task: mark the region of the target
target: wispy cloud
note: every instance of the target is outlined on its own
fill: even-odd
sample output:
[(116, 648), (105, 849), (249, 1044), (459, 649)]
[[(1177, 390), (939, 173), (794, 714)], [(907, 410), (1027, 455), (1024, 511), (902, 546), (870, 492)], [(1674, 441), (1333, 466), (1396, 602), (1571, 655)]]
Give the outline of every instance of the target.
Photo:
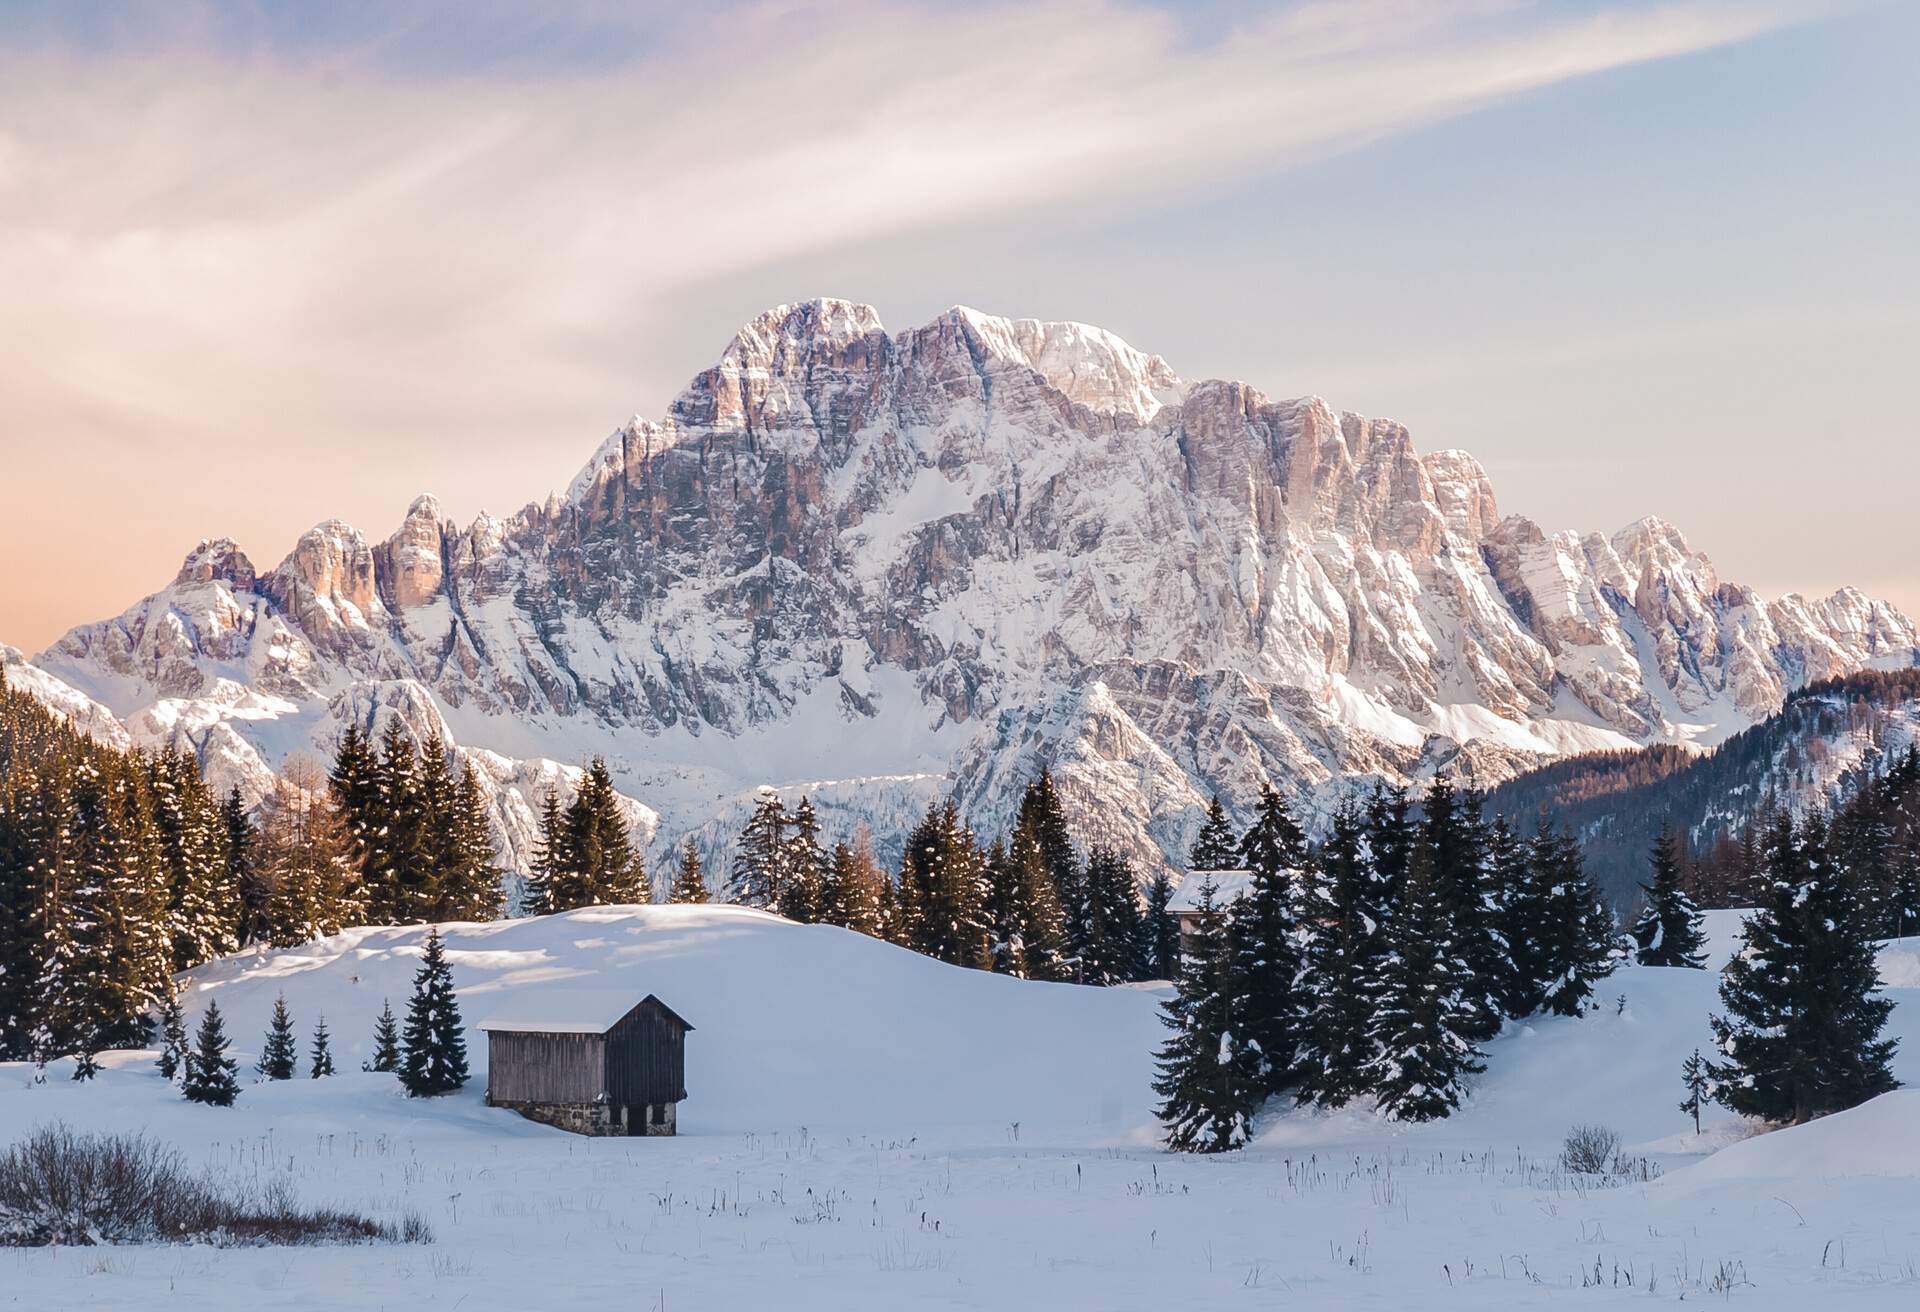
[[(538, 432), (578, 416), (558, 398), (606, 395), (663, 299), (745, 267), (939, 224), (1044, 216), (1091, 205), (1113, 214), (1411, 129), (1572, 78), (1743, 40), (1805, 16), (1793, 5), (1733, 1), (1626, 7), (1598, 17), (1538, 3), (1357, 0), (1291, 5), (1220, 32), (1197, 31), (1156, 8), (1097, 0), (1002, 7), (763, 3), (699, 19), (579, 2), (531, 22), (504, 5), (478, 9), (454, 58), (446, 9), (412, 6), (385, 30), (246, 26), (220, 7), (142, 9), (78, 24), (47, 16), (0, 56), (0, 392), (8, 447), (88, 441), (267, 457), (276, 442), (370, 458), (402, 434), (454, 449), (477, 433)], [(12, 478), (6, 499), (41, 495), (30, 480)]]

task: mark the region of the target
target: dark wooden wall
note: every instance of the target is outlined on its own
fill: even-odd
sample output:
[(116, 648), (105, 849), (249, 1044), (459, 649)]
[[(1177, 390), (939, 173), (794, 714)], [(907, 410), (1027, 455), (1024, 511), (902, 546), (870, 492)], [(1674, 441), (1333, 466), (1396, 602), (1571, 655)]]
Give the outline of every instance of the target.
[(488, 1095), (495, 1100), (564, 1103), (593, 1102), (601, 1097), (605, 1087), (606, 1041), (601, 1035), (504, 1032), (489, 1033)]
[(676, 1102), (686, 1098), (684, 1061), (685, 1029), (676, 1019), (662, 1009), (649, 1005), (640, 1007), (621, 1021), (607, 1036), (606, 1059), (609, 1099), (616, 1104), (653, 1105)]

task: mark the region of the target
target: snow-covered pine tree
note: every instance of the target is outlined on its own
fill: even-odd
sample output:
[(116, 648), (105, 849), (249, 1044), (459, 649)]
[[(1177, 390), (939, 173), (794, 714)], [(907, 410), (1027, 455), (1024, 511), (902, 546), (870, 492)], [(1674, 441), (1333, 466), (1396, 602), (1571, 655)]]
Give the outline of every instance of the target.
[(632, 841), (608, 768), (603, 757), (594, 757), (565, 816), (564, 860), (550, 882), (549, 901), (556, 912), (584, 906), (641, 903), (651, 900), (642, 855)]
[(1697, 1047), (1682, 1066), (1683, 1087), (1687, 1090), (1688, 1097), (1679, 1105), (1679, 1110), (1693, 1118), (1696, 1137), (1700, 1132), (1701, 1114), (1705, 1104), (1710, 1098), (1711, 1083), (1706, 1061)]
[(1571, 836), (1554, 830), (1544, 822), (1529, 851), (1535, 889), (1531, 899), (1541, 908), (1542, 920), (1533, 937), (1540, 973), (1537, 992), (1539, 1009), (1558, 1015), (1577, 1016), (1587, 1009), (1596, 983), (1612, 973), (1625, 955), (1612, 913), (1586, 875), (1580, 849)]
[(1366, 850), (1361, 813), (1349, 803), (1336, 809), (1329, 834), (1305, 880), (1301, 919), (1305, 941), (1300, 986), (1304, 1003), (1297, 1060), (1298, 1101), (1338, 1108), (1367, 1091), (1375, 1055), (1373, 1021), (1384, 943), (1384, 912), (1378, 901), (1380, 890)]
[(822, 918), (827, 878), (825, 855), (821, 847), (818, 822), (810, 798), (803, 795), (790, 818), (783, 844), (783, 866), (785, 874), (779, 897), (780, 915), (800, 923), (812, 923)]
[(1464, 994), (1471, 975), (1454, 938), (1444, 895), (1433, 880), (1426, 847), (1415, 848), (1397, 910), (1386, 931), (1386, 951), (1381, 960), (1372, 1038), (1374, 1054), (1366, 1080), (1384, 1114), (1401, 1121), (1428, 1121), (1448, 1116), (1461, 1104), (1467, 1077), (1482, 1070), (1481, 1054), (1464, 1032), (1479, 1018)]
[(269, 1029), (256, 1065), (256, 1072), (261, 1078), (271, 1081), (289, 1080), (294, 1076), (297, 1059), (297, 1048), (292, 1022), (283, 995), (278, 995), (274, 1005)]
[(240, 1087), (236, 1078), (237, 1062), (227, 1055), (229, 1046), (217, 1002), (210, 1001), (197, 1029), (194, 1048), (187, 1058), (182, 1093), (186, 1100), (209, 1105), (230, 1106), (240, 1094)]
[(156, 1065), (163, 1077), (170, 1082), (178, 1076), (189, 1051), (183, 1011), (177, 990), (168, 997), (161, 1011), (160, 1024), (161, 1051)]
[(1300, 881), (1308, 860), (1305, 838), (1277, 791), (1263, 786), (1253, 823), (1241, 840), (1240, 862), (1249, 873), (1249, 888), (1230, 908), (1228, 935), (1234, 957), (1233, 1024), (1252, 1067), (1248, 1077), (1261, 1095), (1276, 1095), (1291, 1086), (1305, 1003), (1297, 986), (1300, 967)]
[(393, 718), (382, 736), (376, 780), (378, 789), (374, 846), (368, 860), (368, 917), (376, 924), (408, 924), (424, 920), (433, 898), (432, 818), (422, 789), (419, 758), (414, 742), (399, 719)]
[(266, 940), (277, 946), (291, 946), (339, 933), (343, 928), (366, 921), (368, 911), (364, 886), (351, 858), (351, 838), (328, 789), (312, 763), (297, 758), (287, 763), (261, 807), (255, 852), (256, 876), (266, 888), (265, 915)]
[(382, 1073), (394, 1073), (399, 1070), (401, 1061), (399, 1028), (389, 1000), (383, 1000), (383, 1008), (376, 1022), (373, 1054), (363, 1065), (363, 1070)]
[(94, 1051), (89, 1047), (85, 1047), (77, 1054), (75, 1066), (71, 1078), (80, 1082), (89, 1081), (97, 1075), (100, 1069)]
[(1550, 909), (1534, 879), (1529, 845), (1501, 815), (1496, 817), (1489, 828), (1486, 853), (1487, 869), (1497, 906), (1497, 923), (1508, 954), (1501, 980), (1499, 1003), (1503, 1015), (1517, 1018), (1532, 1014), (1539, 1008), (1547, 967), (1538, 938)]
[(782, 900), (786, 879), (786, 830), (788, 821), (784, 801), (770, 789), (760, 794), (736, 844), (732, 867), (731, 900), (742, 905), (777, 909)]
[(1427, 848), (1432, 877), (1452, 923), (1455, 945), (1469, 973), (1461, 988), (1468, 1018), (1464, 1031), (1472, 1042), (1484, 1042), (1498, 1033), (1504, 1017), (1500, 1003), (1508, 982), (1509, 954), (1498, 927), (1498, 909), (1491, 885), (1487, 852), (1488, 838), (1478, 794), (1471, 790), (1462, 793), (1444, 776), (1434, 779), (1423, 804), (1424, 819), (1418, 838)]
[(698, 846), (694, 838), (690, 835), (685, 840), (668, 900), (672, 904), (703, 904), (710, 901), (710, 894), (706, 884)]
[(452, 1092), (463, 1086), (469, 1077), (463, 1025), (444, 944), (437, 929), (430, 929), (403, 1032), (399, 1079), (410, 1097), (432, 1097)]
[(1210, 799), (1205, 820), (1189, 852), (1189, 868), (1195, 870), (1222, 870), (1236, 867), (1238, 858), (1238, 840), (1230, 824), (1220, 797), (1216, 792)]
[(1038, 827), (1032, 818), (1016, 825), (1003, 860), (1012, 904), (1010, 914), (1011, 932), (1018, 936), (1024, 977), (1048, 981), (1066, 981), (1074, 978), (1079, 965), (1068, 954), (1069, 929), (1056, 877), (1049, 867)]
[(425, 848), (427, 871), (420, 895), (415, 919), (436, 922), (456, 918), (447, 912), (459, 900), (460, 892), (453, 887), (461, 860), (455, 828), (456, 788), (445, 740), (436, 732), (422, 746), (417, 767), (420, 803), (425, 815)]
[(1136, 873), (1130, 859), (1113, 847), (1097, 844), (1089, 849), (1084, 878), (1086, 913), (1085, 945), (1081, 956), (1080, 979), (1086, 984), (1111, 985), (1132, 981), (1140, 975), (1139, 946), (1141, 930)]
[(986, 854), (985, 863), (988, 891), (986, 901), (990, 926), (989, 969), (994, 973), (1025, 978), (1027, 971), (1022, 934), (1018, 918), (1018, 880), (1004, 844), (996, 839)]
[(329, 791), (349, 834), (351, 860), (365, 882), (368, 878), (368, 861), (376, 843), (376, 832), (381, 823), (379, 799), (379, 764), (369, 740), (357, 723), (349, 723), (340, 738), (328, 776)]
[(550, 914), (553, 910), (552, 889), (559, 871), (565, 847), (565, 828), (563, 812), (555, 788), (549, 787), (543, 796), (539, 824), (539, 830), (522, 897), (522, 912), (530, 916)]
[(1650, 858), (1652, 882), (1640, 885), (1647, 898), (1646, 908), (1631, 930), (1637, 946), (1638, 965), (1704, 969), (1706, 944), (1700, 913), (1681, 885), (1678, 836), (1668, 828), (1657, 837)]
[(1721, 974), (1720, 995), (1728, 1014), (1710, 1018), (1721, 1060), (1708, 1064), (1718, 1100), (1735, 1113), (1799, 1125), (1817, 1115), (1849, 1108), (1897, 1086), (1889, 1067), (1896, 1041), (1879, 1037), (1894, 1006), (1880, 991), (1875, 945), (1851, 881), (1828, 859), (1824, 822), (1817, 814), (1800, 825), (1784, 812), (1772, 820), (1765, 843), (1766, 896), (1743, 924), (1743, 947)]
[(1063, 952), (1076, 967), (1086, 931), (1083, 870), (1059, 794), (1049, 769), (1044, 766), (1025, 790), (1016, 817), (1016, 827), (1028, 827), (1055, 890), (1054, 899), (1062, 911), (1065, 934)]
[(1365, 810), (1366, 839), (1376, 877), (1379, 882), (1382, 906), (1396, 908), (1409, 871), (1416, 834), (1411, 814), (1411, 803), (1406, 789), (1377, 784), (1369, 797)]
[(1197, 924), (1175, 971), (1175, 995), (1163, 1004), (1163, 1022), (1172, 1033), (1157, 1053), (1157, 1075), (1152, 1087), (1162, 1100), (1155, 1112), (1165, 1128), (1167, 1146), (1174, 1151), (1210, 1153), (1238, 1149), (1247, 1143), (1253, 1113), (1262, 1091), (1247, 1082), (1246, 1066), (1232, 1022), (1232, 954), (1228, 943), (1224, 912), (1215, 904), (1212, 878), (1204, 876), (1196, 906)]
[(259, 878), (256, 859), (257, 831), (239, 789), (236, 785), (227, 794), (221, 803), (221, 824), (228, 882), (237, 892), (239, 900), (239, 921), (237, 937), (242, 946), (263, 941), (267, 933), (266, 905), (268, 890)]
[(1170, 910), (1173, 893), (1173, 884), (1167, 871), (1163, 868), (1156, 871), (1148, 883), (1146, 907), (1142, 922), (1141, 944), (1142, 978), (1149, 980), (1172, 980), (1178, 949), (1178, 927)]
[(465, 760), (454, 782), (444, 863), (440, 876), (440, 896), (435, 918), (442, 920), (489, 921), (498, 919), (504, 907), (504, 895), (485, 797), (474, 765)]
[(170, 946), (173, 970), (185, 970), (236, 949), (239, 917), (238, 890), (228, 882), (219, 809), (205, 785), (193, 756), (170, 746), (146, 760), (147, 784), (168, 894)]
[(316, 1079), (335, 1075), (335, 1068), (330, 1046), (330, 1035), (323, 1015), (316, 1022), (311, 1042), (310, 1057), (310, 1077)]

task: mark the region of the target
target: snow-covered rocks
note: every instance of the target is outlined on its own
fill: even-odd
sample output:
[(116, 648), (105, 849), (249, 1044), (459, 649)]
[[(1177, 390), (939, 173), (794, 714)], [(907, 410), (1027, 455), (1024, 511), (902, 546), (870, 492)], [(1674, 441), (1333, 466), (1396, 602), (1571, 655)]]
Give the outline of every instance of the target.
[[(688, 833), (732, 820), (756, 787), (833, 780), (850, 798), (872, 779), (872, 825), (887, 852), (902, 792), (885, 781), (945, 776), (983, 830), (1002, 828), (1016, 777), (1049, 759), (1081, 820), (1147, 863), (1181, 853), (1212, 791), (1242, 805), (1269, 781), (1316, 815), (1359, 773), (1406, 781), (1445, 768), (1489, 783), (1555, 752), (1663, 741), (1715, 742), (1767, 713), (1803, 682), (1865, 665), (1912, 665), (1920, 651), (1911, 622), (1855, 592), (1769, 602), (1729, 583), (1670, 524), (1649, 518), (1613, 536), (1553, 534), (1500, 513), (1486, 472), (1465, 452), (1419, 453), (1401, 425), (1338, 411), (1318, 398), (1275, 402), (1242, 383), (1184, 381), (1162, 360), (1088, 325), (1004, 319), (957, 307), (924, 326), (889, 335), (870, 306), (825, 299), (775, 308), (746, 325), (657, 421), (637, 418), (604, 441), (564, 495), (458, 529), (425, 497), (382, 543), (334, 521), (307, 533), (281, 565), (261, 577), (231, 543), (203, 543), (170, 586), (117, 619), (76, 629), (35, 663), (148, 737), (184, 723), (234, 758), (243, 740), (270, 770), (290, 751), (330, 751), (338, 697), (411, 683), (462, 745), (508, 758), (576, 762), (603, 752), (626, 792), (659, 816), (655, 865)], [(230, 696), (234, 683), (291, 709)]]

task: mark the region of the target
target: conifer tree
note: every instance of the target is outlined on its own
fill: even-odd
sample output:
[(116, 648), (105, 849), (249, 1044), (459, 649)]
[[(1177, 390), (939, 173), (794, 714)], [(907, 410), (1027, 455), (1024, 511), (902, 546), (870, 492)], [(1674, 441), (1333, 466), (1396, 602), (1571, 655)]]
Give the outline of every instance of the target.
[(1467, 1077), (1483, 1070), (1479, 1052), (1465, 1032), (1478, 1018), (1465, 994), (1470, 972), (1453, 936), (1445, 895), (1433, 881), (1425, 848), (1415, 848), (1394, 919), (1387, 929), (1387, 950), (1382, 959), (1372, 1037), (1374, 1052), (1367, 1079), (1382, 1112), (1395, 1120), (1422, 1121), (1444, 1118), (1459, 1106)]
[(710, 898), (696, 841), (690, 834), (685, 841), (668, 901), (675, 904), (703, 904), (709, 902)]
[(374, 924), (414, 924), (426, 918), (435, 893), (431, 829), (432, 819), (420, 780), (420, 763), (416, 745), (398, 718), (393, 718), (382, 736), (376, 779), (377, 793), (374, 844), (368, 858), (368, 914)]
[(451, 972), (438, 929), (429, 929), (422, 966), (416, 978), (403, 1035), (399, 1077), (410, 1097), (431, 1097), (453, 1092), (465, 1084), (469, 1075), (463, 1026)]
[(1366, 841), (1379, 887), (1382, 905), (1391, 909), (1397, 906), (1410, 869), (1415, 839), (1409, 796), (1405, 788), (1376, 785), (1366, 805), (1365, 816)]
[(1530, 846), (1509, 824), (1504, 816), (1497, 816), (1490, 827), (1487, 845), (1487, 863), (1490, 881), (1497, 892), (1497, 921), (1507, 956), (1498, 994), (1501, 1013), (1516, 1018), (1533, 1014), (1541, 1006), (1543, 984), (1549, 972), (1545, 948), (1540, 939), (1551, 911), (1545, 883), (1535, 880)]
[(990, 923), (989, 969), (994, 973), (1022, 977), (1027, 974), (1023, 940), (1018, 918), (1019, 911), (1017, 874), (1009, 861), (1005, 845), (996, 840), (988, 851), (985, 861), (988, 888), (987, 911)]
[(283, 995), (278, 995), (274, 1006), (269, 1030), (256, 1066), (256, 1072), (264, 1079), (272, 1081), (290, 1080), (294, 1075), (297, 1058), (296, 1042), (292, 1023)]
[(1719, 992), (1728, 1014), (1710, 1018), (1722, 1060), (1707, 1067), (1719, 1101), (1735, 1112), (1776, 1122), (1803, 1123), (1816, 1115), (1848, 1108), (1895, 1087), (1889, 1064), (1897, 1042), (1879, 1037), (1894, 1004), (1881, 994), (1874, 943), (1850, 880), (1829, 860), (1824, 823), (1816, 815), (1799, 826), (1784, 812), (1771, 821), (1765, 845), (1766, 896), (1743, 924), (1743, 948), (1723, 971)]
[(96, 1056), (91, 1047), (83, 1047), (77, 1055), (75, 1066), (71, 1078), (79, 1082), (89, 1081), (97, 1075), (100, 1068), (97, 1062)]
[(363, 1065), (363, 1070), (382, 1073), (395, 1073), (399, 1071), (401, 1061), (399, 1028), (389, 1001), (383, 999), (383, 1008), (376, 1022), (373, 1054)]
[(1069, 954), (1069, 927), (1066, 913), (1061, 904), (1057, 878), (1048, 865), (1036, 818), (1031, 818), (1016, 825), (1002, 864), (1008, 902), (1006, 933), (1017, 942), (1021, 974), (1028, 978), (1049, 981), (1066, 981), (1074, 978), (1080, 966)]
[(1085, 943), (1081, 956), (1080, 979), (1087, 984), (1110, 985), (1131, 981), (1139, 975), (1140, 915), (1136, 876), (1131, 860), (1115, 849), (1100, 844), (1089, 849), (1084, 878), (1086, 909)]
[(1509, 953), (1498, 929), (1498, 910), (1492, 893), (1487, 854), (1488, 837), (1477, 792), (1458, 792), (1444, 775), (1433, 782), (1423, 804), (1424, 818), (1418, 839), (1426, 848), (1431, 875), (1452, 926), (1455, 946), (1469, 973), (1462, 984), (1462, 1001), (1465, 1012), (1464, 1031), (1471, 1042), (1484, 1042), (1497, 1034), (1502, 1023), (1501, 997), (1507, 990)]
[(310, 1054), (310, 1078), (316, 1079), (335, 1075), (335, 1067), (330, 1048), (330, 1037), (324, 1016), (318, 1019), (313, 1033)]
[(874, 858), (871, 835), (863, 827), (856, 834), (853, 843), (841, 842), (835, 845), (831, 861), (842, 924), (848, 928), (879, 938), (888, 937), (891, 927), (891, 880)]
[(371, 743), (358, 724), (349, 722), (337, 746), (328, 781), (330, 793), (346, 828), (349, 841), (349, 858), (364, 883), (373, 883), (369, 863), (378, 844), (378, 831), (381, 827), (380, 768)]
[(162, 1010), (160, 1023), (161, 1049), (156, 1065), (164, 1078), (170, 1082), (178, 1076), (189, 1052), (183, 1012), (177, 991), (169, 996)]
[(777, 793), (767, 789), (758, 799), (736, 845), (732, 869), (732, 900), (743, 905), (777, 910), (782, 901), (786, 879), (786, 838), (787, 817), (784, 803)]
[(239, 897), (239, 922), (236, 936), (241, 946), (264, 941), (267, 935), (267, 889), (258, 877), (256, 855), (257, 832), (239, 788), (235, 785), (222, 801), (221, 824), (228, 883)]
[(1595, 984), (1614, 970), (1624, 956), (1612, 914), (1586, 876), (1580, 849), (1570, 836), (1543, 826), (1529, 853), (1536, 889), (1532, 899), (1543, 909), (1543, 921), (1533, 937), (1541, 970), (1536, 991), (1539, 1008), (1556, 1015), (1577, 1016), (1587, 1009)]
[(522, 912), (530, 916), (544, 915), (553, 913), (552, 889), (559, 872), (565, 846), (565, 828), (563, 812), (555, 789), (549, 787), (544, 794), (540, 815), (538, 836), (522, 897)]
[(1084, 944), (1086, 926), (1083, 872), (1062, 803), (1049, 769), (1044, 767), (1026, 789), (1016, 815), (1016, 828), (1027, 828), (1037, 848), (1043, 866), (1054, 887), (1053, 901), (1058, 905), (1063, 917), (1064, 937), (1061, 948), (1070, 965), (1077, 969), (1078, 956)]
[(1699, 911), (1682, 887), (1677, 835), (1669, 828), (1657, 838), (1651, 856), (1652, 882), (1640, 885), (1647, 897), (1647, 907), (1631, 931), (1637, 945), (1638, 965), (1704, 969), (1706, 944)]
[(1711, 1084), (1706, 1061), (1697, 1047), (1683, 1065), (1682, 1071), (1683, 1083), (1688, 1095), (1678, 1108), (1693, 1118), (1696, 1137), (1700, 1132), (1702, 1110), (1710, 1095)]
[(594, 757), (564, 818), (563, 859), (549, 881), (548, 900), (551, 910), (564, 911), (586, 906), (637, 903), (651, 900), (642, 857), (633, 844), (604, 758)]
[(1253, 1112), (1262, 1092), (1247, 1081), (1247, 1066), (1232, 1022), (1232, 960), (1223, 912), (1215, 903), (1211, 875), (1204, 875), (1196, 907), (1197, 923), (1176, 970), (1174, 996), (1163, 1004), (1163, 1022), (1172, 1033), (1157, 1054), (1157, 1075), (1152, 1087), (1162, 1100), (1155, 1112), (1165, 1128), (1167, 1146), (1174, 1151), (1211, 1153), (1242, 1148), (1247, 1142)]
[(810, 798), (802, 796), (787, 826), (781, 862), (784, 873), (779, 899), (780, 914), (799, 923), (813, 923), (821, 918), (827, 880), (826, 859), (820, 843), (818, 822)]
[(266, 890), (264, 909), (265, 938), (275, 946), (290, 946), (333, 935), (367, 918), (366, 890), (351, 858), (351, 838), (330, 793), (312, 764), (296, 758), (288, 763), (260, 808), (254, 857), (256, 878)]
[(1140, 968), (1142, 980), (1172, 980), (1178, 951), (1178, 927), (1170, 909), (1174, 889), (1169, 873), (1164, 867), (1156, 870), (1148, 883), (1145, 909), (1141, 926)]
[(182, 1093), (188, 1101), (218, 1106), (230, 1106), (239, 1095), (240, 1087), (236, 1078), (237, 1062), (226, 1055), (229, 1047), (217, 1002), (210, 1001), (197, 1029), (194, 1050), (186, 1060)]
[(464, 761), (453, 787), (442, 868), (439, 873), (440, 894), (435, 919), (489, 922), (498, 918), (504, 907), (504, 896), (485, 796), (473, 763)]
[(147, 787), (152, 799), (152, 814), (168, 893), (170, 949), (173, 970), (185, 970), (238, 948), (239, 891), (229, 883), (219, 808), (206, 788), (193, 757), (170, 747), (147, 760)]
[(1379, 887), (1365, 848), (1361, 815), (1352, 805), (1342, 805), (1335, 813), (1328, 838), (1306, 878), (1301, 917), (1305, 941), (1302, 976), (1303, 1010), (1298, 1061), (1298, 1100), (1338, 1108), (1367, 1091), (1375, 1055), (1373, 1019), (1380, 980), (1385, 914), (1379, 903)]
[(416, 783), (424, 825), (423, 843), (425, 871), (415, 908), (415, 918), (435, 922), (456, 918), (448, 912), (460, 900), (461, 890), (455, 887), (461, 857), (455, 830), (456, 786), (445, 741), (436, 731), (421, 748), (416, 768)]
[(1238, 842), (1219, 796), (1216, 792), (1210, 800), (1205, 820), (1190, 851), (1189, 868), (1195, 870), (1220, 870), (1236, 868), (1238, 857)]
[(1308, 860), (1304, 837), (1277, 791), (1263, 786), (1254, 822), (1241, 841), (1241, 863), (1250, 875), (1248, 890), (1231, 908), (1229, 938), (1234, 956), (1233, 1022), (1252, 1066), (1249, 1077), (1261, 1095), (1277, 1094), (1292, 1084), (1304, 1002), (1297, 987), (1299, 971), (1299, 880)]

